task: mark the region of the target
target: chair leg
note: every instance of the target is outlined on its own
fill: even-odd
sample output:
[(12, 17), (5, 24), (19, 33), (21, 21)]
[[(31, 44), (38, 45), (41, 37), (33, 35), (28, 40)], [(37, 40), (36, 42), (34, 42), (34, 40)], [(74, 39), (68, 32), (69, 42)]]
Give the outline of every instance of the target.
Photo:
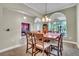
[(48, 56), (50, 56), (50, 53), (51, 47), (49, 47)]
[(45, 51), (44, 51), (47, 56), (48, 56), (48, 53), (46, 49)]
[(33, 47), (32, 49), (32, 57), (33, 55)]
[(28, 48), (26, 48), (26, 54), (28, 52)]
[(50, 47), (50, 51), (52, 51), (52, 44)]
[(59, 44), (59, 40), (58, 42), (58, 46), (57, 53), (59, 57), (60, 48), (59, 50), (60, 47)]
[(57, 54), (59, 57), (59, 51), (58, 49)]
[(51, 46), (49, 46), (48, 51), (48, 56), (50, 56)]
[(47, 52), (46, 55), (49, 56), (50, 56), (52, 48), (52, 45), (47, 48)]
[(62, 47), (60, 47), (60, 53), (62, 57)]
[(60, 51), (61, 57), (62, 55), (62, 51)]
[(61, 40), (60, 51), (61, 56), (62, 56), (63, 44), (63, 42)]
[(33, 55), (34, 50), (33, 52), (34, 47), (34, 44), (32, 42), (32, 57)]
[(45, 53), (44, 48), (42, 54), (43, 52), (43, 57), (44, 55), (44, 51)]
[(50, 53), (48, 52), (50, 52), (48, 48), (46, 48), (48, 49), (43, 52), (45, 52), (48, 57)]
[(28, 44), (27, 42), (26, 53), (28, 52)]

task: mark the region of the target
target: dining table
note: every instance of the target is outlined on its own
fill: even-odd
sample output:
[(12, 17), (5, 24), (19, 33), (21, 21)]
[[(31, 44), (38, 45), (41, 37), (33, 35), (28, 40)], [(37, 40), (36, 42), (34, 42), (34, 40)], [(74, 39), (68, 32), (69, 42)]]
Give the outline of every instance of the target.
[(60, 33), (56, 33), (50, 32), (49, 33), (43, 34), (43, 36), (44, 38), (49, 40), (53, 39), (54, 40), (58, 40), (60, 36)]
[(34, 32), (37, 34), (43, 34), (44, 39), (48, 40), (52, 40), (50, 39), (54, 40), (58, 40), (61, 34), (60, 33), (50, 32), (45, 33), (41, 32)]

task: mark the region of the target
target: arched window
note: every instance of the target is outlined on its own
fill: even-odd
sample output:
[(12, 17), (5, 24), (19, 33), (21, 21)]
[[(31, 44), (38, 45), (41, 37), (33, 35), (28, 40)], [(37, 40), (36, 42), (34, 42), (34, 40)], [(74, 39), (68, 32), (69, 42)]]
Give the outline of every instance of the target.
[(37, 17), (36, 17), (34, 21), (34, 30), (37, 31), (41, 31), (42, 26), (41, 28), (41, 26), (42, 22), (41, 24), (41, 19)]
[(52, 22), (48, 23), (48, 27), (50, 31), (62, 33), (64, 37), (67, 37), (67, 21), (66, 17), (63, 13), (59, 12), (53, 14), (49, 17), (52, 19)]

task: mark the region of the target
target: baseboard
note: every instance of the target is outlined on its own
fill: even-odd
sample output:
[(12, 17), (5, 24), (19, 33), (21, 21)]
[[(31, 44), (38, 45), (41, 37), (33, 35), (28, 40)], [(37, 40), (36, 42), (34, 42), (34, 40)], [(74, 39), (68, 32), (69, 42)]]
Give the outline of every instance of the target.
[(70, 41), (63, 40), (63, 42), (75, 44), (77, 45), (77, 48), (79, 48), (79, 43)]
[(0, 50), (0, 53), (8, 51), (19, 47), (23, 46), (23, 44), (19, 44), (17, 45), (16, 45), (3, 49)]
[(70, 41), (64, 40), (63, 41), (63, 42), (75, 44), (77, 44), (77, 42)]
[[(4, 49), (0, 50), (0, 53), (4, 52), (17, 48), (22, 46), (26, 44), (27, 43), (23, 44), (20, 44), (9, 47)], [(69, 43), (76, 44), (79, 49), (79, 43), (70, 41), (63, 40), (63, 42)]]

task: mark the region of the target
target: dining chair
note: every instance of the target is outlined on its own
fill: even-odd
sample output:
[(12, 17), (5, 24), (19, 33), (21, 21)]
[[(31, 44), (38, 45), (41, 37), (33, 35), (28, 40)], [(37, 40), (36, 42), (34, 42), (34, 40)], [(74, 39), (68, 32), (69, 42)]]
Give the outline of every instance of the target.
[[(48, 42), (44, 42), (44, 39), (43, 34), (40, 34), (36, 33), (35, 35), (34, 33), (35, 44), (34, 49), (35, 47), (35, 51), (34, 55), (35, 55), (40, 52), (43, 53), (43, 56), (45, 52), (47, 56), (48, 54), (49, 56), (50, 47), (50, 43)], [(37, 53), (37, 51), (38, 51), (38, 52)]]
[[(62, 56), (63, 44), (62, 40), (63, 42), (63, 37), (61, 33), (60, 36), (55, 39), (54, 39), (53, 43), (51, 40), (51, 52), (53, 50), (57, 51), (57, 55), (59, 56), (60, 54)], [(51, 54), (56, 55), (52, 53), (54, 52), (50, 53)]]
[[(33, 40), (33, 34), (31, 32), (27, 32), (26, 35), (26, 43), (27, 41), (26, 48), (26, 54), (28, 52), (32, 54), (33, 57), (33, 45), (34, 47)], [(32, 51), (29, 51), (30, 50)]]

